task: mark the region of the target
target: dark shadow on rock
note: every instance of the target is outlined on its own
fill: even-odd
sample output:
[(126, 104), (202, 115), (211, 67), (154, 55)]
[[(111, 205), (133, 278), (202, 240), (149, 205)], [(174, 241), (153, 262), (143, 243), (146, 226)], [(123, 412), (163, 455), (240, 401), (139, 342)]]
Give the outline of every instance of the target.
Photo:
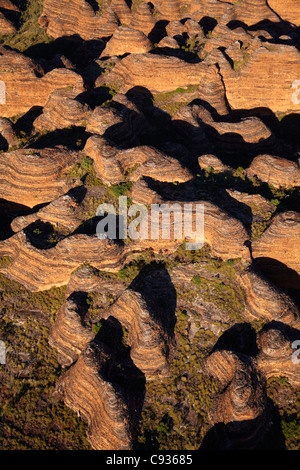
[(73, 126), (70, 128), (58, 129), (54, 131), (51, 131), (39, 137), (28, 146), (28, 148), (37, 149), (52, 148), (58, 145), (66, 146), (73, 150), (82, 150), (84, 147), (87, 140), (91, 135), (85, 131), (85, 127)]
[(33, 123), (37, 118), (37, 117), (41, 115), (43, 111), (43, 108), (38, 106), (33, 106), (32, 108), (18, 119), (15, 125), (15, 129), (16, 131), (19, 135), (23, 133), (27, 134), (27, 135), (31, 133), (33, 129)]
[(300, 114), (295, 113), (291, 113), (283, 117), (280, 122), (279, 126), (279, 130), (278, 132), (280, 137), (290, 142), (293, 147), (295, 152), (300, 152), (299, 130), (300, 128)]
[(206, 35), (210, 32), (212, 32), (218, 23), (216, 19), (212, 17), (208, 16), (203, 16), (199, 23), (202, 28), (205, 35)]
[(274, 320), (262, 327), (261, 333), (272, 330), (276, 330), (281, 332), (288, 341), (292, 342), (296, 340), (299, 340), (300, 336), (300, 332), (299, 330), (279, 321)]
[(223, 333), (218, 339), (212, 351), (213, 352), (217, 350), (228, 350), (237, 353), (245, 355), (254, 357), (258, 354), (258, 350), (256, 342), (256, 333), (252, 326), (248, 323), (237, 323)]
[(213, 450), (285, 450), (285, 440), (280, 425), (279, 415), (275, 408), (270, 404), (272, 419), (265, 423), (265, 418), (260, 416), (256, 419), (237, 422), (226, 423), (217, 423), (209, 430), (205, 436), (198, 451)]
[(181, 46), (177, 48), (173, 48), (165, 46), (166, 47), (157, 47), (151, 51), (152, 54), (156, 54), (166, 56), (176, 57), (186, 62), (191, 63), (200, 63), (201, 59), (199, 58), (198, 54), (192, 52), (184, 49), (183, 48), (186, 42), (184, 37), (180, 36), (174, 36), (177, 41)]
[(72, 294), (68, 297), (67, 301), (71, 301), (75, 303), (77, 308), (78, 315), (80, 316), (81, 323), (85, 328), (87, 325), (87, 318), (89, 307), (87, 303), (88, 293), (86, 292), (79, 291), (75, 291), (71, 293)]
[(42, 63), (44, 63), (45, 59), (49, 61), (59, 54), (64, 56), (70, 60), (76, 67), (80, 69), (85, 67), (95, 59), (98, 58), (104, 49), (106, 43), (105, 38), (87, 40), (83, 40), (79, 35), (75, 34), (71, 36), (62, 36), (48, 43), (41, 43), (30, 47), (24, 51), (24, 54), (38, 61), (42, 59)]
[(0, 216), (1, 220), (0, 231), (0, 240), (4, 240), (11, 237), (14, 233), (10, 225), (13, 220), (17, 217), (21, 216), (25, 216), (29, 214), (34, 213), (34, 209), (32, 209), (27, 206), (6, 200), (4, 199), (0, 199)]
[(128, 408), (129, 416), (129, 425), (135, 441), (137, 438), (141, 421), (141, 415), (143, 407), (145, 395), (145, 388), (146, 382), (144, 374), (136, 367), (131, 358), (130, 353), (131, 349), (126, 343), (126, 332), (119, 321), (113, 317), (109, 316), (107, 320), (101, 320), (101, 327), (94, 340), (98, 344), (104, 343), (109, 349), (111, 353), (111, 359), (105, 364), (105, 369), (101, 370), (101, 374), (103, 378), (112, 384), (122, 396)]
[(23, 229), (28, 239), (33, 247), (44, 250), (50, 249), (56, 246), (58, 242), (65, 238), (65, 235), (57, 233), (53, 225), (49, 222), (45, 222), (39, 219), (32, 223)]
[(160, 20), (156, 22), (155, 25), (152, 30), (149, 34), (148, 37), (152, 44), (158, 44), (163, 37), (167, 36), (166, 27), (168, 25), (169, 21), (165, 20)]
[[(263, 42), (267, 42), (273, 44), (286, 44), (295, 46), (300, 51), (300, 40), (299, 27), (287, 21), (281, 19), (278, 14), (279, 22), (274, 22), (268, 19), (265, 19), (253, 25), (249, 26), (245, 23), (241, 21), (237, 20), (232, 20), (226, 25), (232, 30), (242, 27), (246, 32), (250, 32), (260, 31), (259, 39)], [(279, 38), (283, 35), (291, 38), (288, 40), (283, 40)], [(264, 35), (264, 30), (268, 34)], [(269, 35), (272, 35), (270, 40)]]
[(96, 107), (102, 105), (106, 102), (111, 99), (110, 87), (103, 86), (102, 87), (90, 88), (87, 91), (83, 92), (76, 97), (76, 100), (83, 104), (88, 104), (92, 110)]
[[(176, 321), (176, 313), (177, 299), (176, 290), (169, 274), (163, 263), (153, 262), (144, 267), (130, 285), (130, 289), (131, 289), (141, 294), (153, 318), (163, 329), (170, 338), (174, 338), (174, 332)], [(167, 355), (170, 354), (168, 350)]]
[(11, 21), (16, 28), (18, 30), (21, 25), (21, 13), (19, 12), (7, 9), (5, 9), (5, 2), (3, 8), (0, 8), (0, 12), (7, 20)]
[(283, 263), (275, 259), (267, 257), (258, 257), (253, 260), (254, 267), (259, 271), (269, 280), (274, 284), (288, 293), (299, 306), (300, 304), (300, 275), (294, 270), (290, 268)]

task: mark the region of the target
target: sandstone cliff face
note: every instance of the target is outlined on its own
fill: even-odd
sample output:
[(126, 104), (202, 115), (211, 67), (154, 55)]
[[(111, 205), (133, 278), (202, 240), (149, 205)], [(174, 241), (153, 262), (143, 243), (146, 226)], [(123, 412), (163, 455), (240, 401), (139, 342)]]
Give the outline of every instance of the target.
[(299, 365), (291, 359), (295, 350), (292, 346), (292, 336), (289, 337), (285, 330), (285, 326), (279, 323), (278, 325), (270, 324), (269, 328), (261, 332), (258, 339), (259, 350), (259, 354), (257, 358), (258, 367), (261, 372), (266, 378), (279, 376), (287, 378), (292, 385), (299, 386), (300, 375), (299, 374)]
[(48, 289), (54, 286), (65, 285), (68, 281), (72, 272), (82, 264), (88, 263), (97, 268), (103, 270), (119, 270), (124, 263), (128, 254), (128, 250), (121, 247), (107, 239), (101, 241), (96, 235), (91, 237), (84, 235), (74, 235), (59, 242), (54, 248), (44, 249), (36, 248), (31, 242), (25, 232), (21, 231), (16, 234), (7, 241), (1, 242), (0, 251), (2, 256), (10, 256), (14, 261), (7, 267), (1, 268), (1, 271), (11, 278), (21, 283), (29, 289), (35, 291)]
[(70, 366), (78, 357), (88, 344), (93, 338), (94, 334), (91, 328), (87, 328), (84, 324), (83, 308), (81, 306), (82, 301), (79, 296), (74, 295), (68, 298), (62, 308), (57, 314), (56, 320), (49, 337), (49, 344), (58, 351), (58, 359), (61, 365), (65, 367)]
[(173, 333), (175, 318), (174, 314), (176, 306), (176, 302), (174, 292), (170, 291), (170, 283), (168, 280), (168, 274), (163, 270), (155, 270), (151, 276), (151, 272), (143, 278), (143, 283), (134, 290), (134, 286), (128, 289), (122, 294), (105, 314), (108, 317), (112, 316), (118, 320), (128, 331), (128, 344), (131, 348), (130, 356), (136, 367), (144, 373), (147, 380), (150, 380), (157, 376), (169, 375), (169, 360), (173, 353), (174, 343)]
[(210, 419), (213, 425), (221, 423), (227, 426), (224, 432), (226, 436), (222, 448), (236, 448), (249, 449), (254, 448), (259, 442), (266, 429), (266, 401), (261, 377), (255, 368), (247, 358), (235, 354), (230, 351), (215, 351), (206, 361), (205, 366), (206, 372), (216, 376), (222, 384), (223, 390), (216, 398), (210, 413)]
[(160, 181), (173, 182), (173, 181), (184, 182), (192, 178), (191, 174), (187, 169), (183, 168), (177, 160), (165, 155), (153, 148), (146, 146), (135, 147), (127, 150), (120, 150), (107, 142), (103, 137), (97, 136), (93, 136), (88, 139), (84, 151), (86, 154), (94, 160), (95, 167), (97, 174), (105, 184), (109, 185), (118, 183), (123, 180), (126, 171), (130, 170), (129, 181), (137, 181), (140, 177), (145, 176), (154, 178), (158, 177)]
[[(16, 27), (15, 23), (14, 23), (17, 17), (16, 17), (15, 13), (20, 13), (20, 9), (14, 3), (9, 0), (2, 0), (0, 3), (1, 12), (0, 13), (0, 32), (4, 35), (14, 33), (16, 32)], [(12, 11), (15, 16), (14, 15), (14, 20), (9, 19), (13, 16), (11, 16)]]
[(0, 30), (1, 34), (11, 34), (16, 32), (16, 29), (14, 24), (1, 12), (0, 13)]
[(244, 314), (247, 319), (251, 322), (251, 321), (260, 319), (267, 323), (273, 320), (276, 321), (281, 322), (293, 328), (299, 329), (300, 313), (298, 308), (294, 302), (284, 292), (274, 285), (269, 282), (260, 274), (251, 269), (247, 269), (238, 276), (239, 281), (245, 292), (245, 310)]
[(18, 145), (19, 141), (19, 140), (16, 134), (13, 124), (9, 119), (5, 118), (1, 118), (0, 121), (0, 132), (2, 139), (1, 144), (2, 148), (0, 149), (5, 150), (6, 150), (13, 147)]
[(130, 148), (139, 145), (140, 141), (140, 133), (147, 131), (147, 121), (143, 113), (138, 108), (128, 97), (118, 92), (114, 97), (110, 106), (106, 106), (96, 107), (87, 122), (86, 131), (92, 134), (102, 135), (109, 141), (113, 141), (115, 145), (125, 148)]

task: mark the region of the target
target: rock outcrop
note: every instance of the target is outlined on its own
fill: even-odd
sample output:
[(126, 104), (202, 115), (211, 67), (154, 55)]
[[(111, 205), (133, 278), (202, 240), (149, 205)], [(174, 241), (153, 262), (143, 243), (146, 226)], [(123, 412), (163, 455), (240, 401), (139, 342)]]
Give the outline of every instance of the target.
[(65, 36), (71, 36), (77, 34), (85, 40), (96, 39), (111, 36), (118, 26), (118, 19), (112, 7), (110, 7), (102, 11), (102, 6), (96, 12), (87, 0), (73, 0), (71, 3), (65, 0), (59, 2), (51, 0), (45, 0), (44, 5), (43, 12), (39, 20), (40, 25), (46, 29), (48, 35), (54, 38)]
[(24, 231), (20, 231), (8, 240), (1, 242), (0, 249), (1, 256), (10, 256), (14, 261), (7, 267), (2, 267), (1, 272), (24, 285), (28, 289), (33, 291), (49, 289), (54, 286), (65, 285), (68, 281), (72, 272), (82, 264), (87, 263), (101, 270), (118, 271), (123, 265), (128, 254), (128, 250), (109, 240), (100, 240), (96, 235), (91, 237), (87, 235), (80, 234), (71, 236), (57, 243), (53, 248), (45, 249), (41, 249), (37, 248), (33, 245)]
[(85, 146), (84, 151), (89, 157), (93, 159), (97, 174), (105, 184), (111, 185), (122, 182), (126, 173), (130, 170), (129, 181), (137, 181), (140, 177), (145, 176), (154, 178), (158, 177), (160, 181), (171, 182), (184, 182), (190, 180), (192, 176), (189, 170), (183, 167), (177, 160), (166, 155), (149, 146), (140, 146), (125, 150), (121, 150), (108, 142), (104, 137), (94, 135), (88, 139)]
[(253, 243), (252, 250), (253, 257), (256, 261), (260, 261), (260, 266), (264, 268), (273, 279), (279, 281), (279, 285), (283, 287), (290, 287), (299, 288), (299, 283), (300, 265), (298, 254), (299, 254), (300, 232), (300, 216), (298, 212), (288, 211), (279, 214), (275, 216), (271, 224), (258, 240)]
[[(52, 387), (58, 364), (64, 369), (54, 393), (87, 423), (87, 438), (92, 449), (115, 451), (152, 447), (163, 449), (255, 449), (267, 446), (276, 448), (283, 435), (270, 396), (288, 425), (284, 432), (287, 447), (298, 446), (298, 436), (288, 432), (298, 412), (296, 389), (300, 383), (299, 365), (294, 353), (300, 337), (299, 290), (300, 286), (299, 143), (299, 12), (295, 1), (269, 0), (141, 0), (43, 0), (43, 12), (31, 2), (0, 1), (0, 110), (0, 265), (1, 335), (14, 342), (8, 350), (3, 389), (0, 393), (5, 428), (0, 447), (18, 447), (19, 414), (15, 412), (16, 397), (6, 376), (20, 384), (44, 383), (43, 372), (50, 370), (48, 383)], [(24, 427), (24, 446), (81, 447), (81, 439), (65, 442), (65, 428), (75, 421), (57, 422), (62, 438), (57, 438), (56, 423)], [(49, 352), (29, 329), (35, 323), (54, 350), (44, 368), (40, 358)], [(45, 393), (32, 407), (42, 413), (52, 413), (52, 394)], [(30, 439), (33, 427), (34, 433), (51, 433), (41, 440)], [(23, 334), (10, 334), (17, 325), (26, 333), (23, 352)]]
[(292, 0), (288, 0), (284, 2), (281, 0), (268, 0), (268, 3), (269, 7), (273, 9), (282, 19), (298, 26), (300, 25), (300, 18), (299, 9), (297, 8), (297, 4), (293, 1)]
[(134, 54), (141, 53), (145, 53), (149, 51), (153, 48), (151, 42), (143, 32), (126, 26), (119, 26), (116, 30), (111, 38), (108, 42), (104, 50), (101, 55), (104, 57), (107, 56), (120, 56), (126, 53)]
[(292, 327), (290, 328), (300, 329), (300, 313), (298, 308), (288, 295), (286, 295), (284, 291), (272, 284), (265, 278), (254, 270), (252, 268), (245, 270), (238, 275), (239, 282), (245, 293), (245, 308), (244, 315), (247, 320), (251, 322), (257, 320), (261, 320), (267, 323), (273, 321), (281, 322)]
[(79, 292), (77, 296), (74, 294), (66, 300), (62, 308), (58, 311), (54, 325), (50, 333), (49, 340), (49, 344), (58, 351), (58, 360), (62, 366), (67, 367), (76, 361), (82, 351), (84, 351), (87, 345), (95, 336), (91, 328), (88, 328), (84, 323), (84, 304)]
[(221, 382), (222, 390), (215, 399), (209, 415), (212, 425), (216, 425), (221, 423), (226, 426), (225, 436), (223, 436), (223, 449), (249, 449), (254, 448), (259, 444), (267, 426), (266, 413), (266, 399), (262, 379), (255, 367), (248, 358), (228, 351), (223, 350), (212, 353), (206, 360), (204, 366), (207, 373), (214, 376)]
[(298, 75), (297, 66), (299, 58), (299, 52), (296, 47), (284, 45), (273, 45), (269, 44), (258, 48), (248, 56), (246, 51), (239, 63), (239, 70), (236, 72), (225, 58), (219, 60), (220, 72), (223, 78), (226, 90), (226, 94), (229, 104), (232, 109), (249, 109), (259, 107), (266, 107), (270, 109), (275, 113), (280, 113), (295, 112), (299, 111), (299, 105), (298, 100), (293, 98), (296, 92), (292, 87)]
[[(137, 87), (142, 87), (146, 88), (151, 92), (166, 92), (174, 90), (180, 87), (185, 87), (199, 84), (207, 70), (207, 66), (201, 63), (190, 64), (176, 57), (163, 56), (156, 54), (147, 53), (143, 54), (135, 54), (129, 55), (121, 60), (114, 68), (111, 72), (105, 75), (105, 83), (117, 83), (120, 88), (120, 91), (125, 93), (132, 88)], [(100, 77), (96, 83), (100, 84), (103, 79)]]
[(175, 293), (170, 290), (170, 283), (168, 280), (168, 274), (163, 270), (154, 270), (154, 272), (149, 274), (143, 280), (143, 286), (139, 289), (129, 288), (122, 294), (105, 314), (106, 317), (114, 317), (125, 327), (128, 332), (128, 344), (131, 349), (130, 355), (136, 367), (144, 373), (147, 380), (155, 379), (153, 377), (168, 375), (169, 371), (169, 366), (168, 362), (172, 354), (172, 349), (174, 345), (173, 331), (175, 322), (175, 316), (174, 314), (176, 306)]
[(281, 187), (285, 188), (298, 187), (300, 186), (300, 169), (298, 163), (282, 158), (269, 155), (259, 155), (255, 157), (247, 171), (247, 175), (250, 177), (256, 176), (261, 181), (270, 184), (275, 187), (279, 188)]
[[(288, 379), (289, 383), (295, 386), (299, 386), (300, 378), (300, 370), (298, 362), (293, 360), (293, 355), (295, 350), (292, 346), (292, 342), (293, 338), (288, 336), (286, 332), (287, 328), (283, 324), (279, 323), (278, 325), (271, 323), (266, 329), (261, 332), (258, 338), (259, 353), (257, 357), (257, 363), (262, 375), (266, 378), (275, 377), (284, 377)], [(299, 342), (299, 329), (298, 331), (297, 339)]]
[(119, 145), (123, 148), (129, 148), (139, 145), (140, 141), (140, 133), (147, 131), (147, 122), (143, 114), (134, 103), (121, 93), (117, 93), (114, 97), (110, 106), (106, 106), (96, 107), (87, 122), (86, 131), (92, 134), (102, 135), (109, 140), (112, 140), (117, 146)]
[(82, 103), (76, 99), (77, 92), (72, 90), (56, 89), (49, 97), (47, 102), (43, 108), (43, 112), (33, 123), (35, 129), (39, 131), (53, 131), (57, 129), (62, 129), (71, 126), (85, 126), (92, 112), (90, 108), (87, 104)]
[(32, 107), (37, 106), (42, 107), (46, 104), (50, 94), (57, 88), (71, 88), (79, 93), (84, 91), (83, 80), (79, 74), (71, 70), (61, 68), (52, 70), (45, 74), (41, 68), (30, 58), (14, 50), (2, 46), (0, 49), (0, 79), (5, 85), (3, 92), (6, 98), (0, 102), (0, 115), (3, 117), (11, 117), (29, 111)]
[(65, 173), (78, 159), (78, 153), (62, 146), (58, 147), (38, 150), (30, 149), (20, 149), (0, 155), (0, 165), (1, 185), (0, 196), (5, 199), (31, 207), (51, 201), (69, 191), (71, 184), (66, 181)]
[(90, 343), (85, 351), (71, 368), (60, 379), (59, 387), (62, 393), (65, 404), (81, 415), (88, 425), (88, 439), (94, 450), (132, 450), (134, 439), (134, 434), (137, 430), (137, 419), (134, 412), (134, 396), (138, 394), (132, 389), (129, 394), (125, 375), (125, 385), (117, 383), (115, 376), (116, 372), (114, 365), (114, 350), (101, 342), (95, 341)]
[(0, 121), (0, 129), (1, 141), (0, 145), (1, 145), (0, 149), (2, 150), (6, 150), (11, 149), (19, 144), (19, 140), (18, 138), (12, 122), (9, 119), (5, 118), (1, 118)]

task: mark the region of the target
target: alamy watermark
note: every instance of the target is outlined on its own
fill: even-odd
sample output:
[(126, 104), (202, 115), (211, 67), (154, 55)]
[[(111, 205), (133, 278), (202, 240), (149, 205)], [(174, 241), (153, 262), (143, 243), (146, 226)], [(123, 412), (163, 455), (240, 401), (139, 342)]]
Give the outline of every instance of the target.
[(292, 85), (292, 88), (295, 89), (295, 90), (292, 95), (292, 100), (293, 104), (297, 105), (300, 104), (300, 80), (298, 79), (299, 80), (295, 80)]
[(292, 342), (292, 348), (297, 350), (292, 354), (292, 362), (295, 364), (300, 364), (300, 340), (296, 340)]
[(119, 196), (119, 210), (117, 211), (114, 205), (108, 203), (104, 203), (98, 206), (96, 215), (102, 218), (97, 225), (96, 231), (97, 235), (100, 239), (123, 240), (129, 238), (133, 240), (186, 240), (186, 250), (197, 250), (202, 248), (204, 244), (204, 205), (200, 203), (192, 203), (152, 204), (149, 208), (145, 205), (136, 203), (128, 206), (128, 198), (125, 196)]
[(4, 342), (5, 341), (0, 340), (0, 364), (4, 365), (5, 363), (6, 365), (6, 346)]
[(6, 89), (5, 82), (2, 80), (0, 80), (0, 104), (6, 104)]

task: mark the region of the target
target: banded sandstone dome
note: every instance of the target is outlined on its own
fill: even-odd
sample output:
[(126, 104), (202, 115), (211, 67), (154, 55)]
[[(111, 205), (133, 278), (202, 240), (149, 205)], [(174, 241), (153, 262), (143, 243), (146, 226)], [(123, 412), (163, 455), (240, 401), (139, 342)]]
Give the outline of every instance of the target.
[[(2, 223), (0, 233), (0, 339), (6, 346), (6, 364), (0, 364), (1, 449), (193, 450), (242, 449), (299, 449), (299, 366), (295, 346), (300, 340), (299, 117), (299, 10), (294, 1), (267, 0), (192, 0), (129, 1), (125, 0), (28, 0), (23, 2), (4, 0), (0, 2), (0, 209)], [(204, 231), (201, 247), (191, 250), (189, 244), (200, 240), (195, 207), (204, 208)], [(112, 214), (116, 214), (113, 239), (103, 236)], [(132, 204), (147, 211), (142, 226), (134, 216)], [(195, 230), (178, 230), (178, 223), (188, 219)], [(169, 208), (167, 215), (154, 215), (156, 206)], [(143, 239), (139, 230), (130, 232), (129, 228), (146, 227)], [(122, 195), (125, 206), (118, 205)]]

